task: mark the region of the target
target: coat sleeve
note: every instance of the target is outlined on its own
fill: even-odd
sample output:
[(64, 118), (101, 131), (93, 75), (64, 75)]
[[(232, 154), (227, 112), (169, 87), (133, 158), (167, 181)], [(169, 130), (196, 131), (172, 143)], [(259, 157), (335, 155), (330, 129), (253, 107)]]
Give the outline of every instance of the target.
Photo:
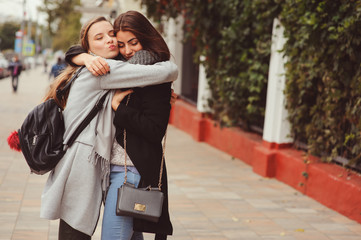
[(140, 110), (127, 106), (123, 103), (120, 104), (115, 113), (115, 116), (113, 122), (117, 128), (126, 129), (126, 130), (144, 138), (151, 142), (157, 143), (161, 142), (166, 130), (168, 123), (171, 105), (170, 106), (171, 88), (171, 83), (162, 84), (148, 87), (141, 90), (142, 94), (141, 101), (142, 109)]
[[(142, 87), (175, 81), (178, 76), (178, 67), (172, 62), (168, 61), (156, 63), (156, 59), (147, 51), (143, 50), (137, 52), (134, 57), (127, 62), (109, 59), (106, 60), (110, 67), (111, 72), (103, 76), (99, 76), (99, 80), (100, 88), (105, 89), (130, 88), (137, 87)], [(78, 67), (70, 60), (75, 56), (82, 53), (86, 53), (80, 45), (74, 45), (68, 49), (65, 55), (66, 62), (73, 66)], [(140, 65), (142, 64), (154, 64), (152, 65)]]
[(70, 65), (74, 67), (78, 67), (79, 66), (75, 64), (71, 61), (73, 57), (74, 57), (82, 53), (88, 53), (79, 45), (74, 45), (70, 47), (65, 54), (65, 61)]
[(148, 65), (132, 64), (126, 62), (107, 59), (107, 61), (110, 67), (110, 73), (99, 77), (100, 88), (105, 89), (129, 88), (136, 87), (143, 87), (147, 86), (160, 84), (168, 82), (172, 82), (176, 80), (178, 76), (178, 70), (177, 65), (169, 61), (159, 62), (152, 65)]

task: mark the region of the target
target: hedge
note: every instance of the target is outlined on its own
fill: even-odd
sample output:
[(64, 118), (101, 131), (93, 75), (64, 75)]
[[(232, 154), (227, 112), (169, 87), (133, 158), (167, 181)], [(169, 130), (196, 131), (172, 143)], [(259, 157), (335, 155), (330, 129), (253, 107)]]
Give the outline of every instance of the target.
[(273, 19), (278, 17), (285, 29), (285, 35), (288, 39), (283, 51), (287, 57), (286, 70), (286, 87), (285, 92), (292, 136), (296, 141), (306, 143), (309, 153), (316, 155), (327, 161), (339, 156), (350, 159), (352, 163), (361, 163), (361, 50), (361, 0), (240, 0), (142, 0), (142, 5), (147, 6), (147, 15), (157, 21), (182, 15), (185, 19), (186, 38), (192, 40), (197, 49), (194, 59), (199, 63), (199, 56), (206, 56), (204, 64), (212, 95), (209, 100), (214, 119), (224, 126), (240, 126), (247, 129), (253, 124), (263, 126), (265, 105)]
[(273, 20), (280, 11), (279, 7), (272, 1), (255, 0), (251, 1), (217, 0), (209, 1), (200, 0), (190, 1), (163, 1), (143, 0), (142, 4), (147, 6), (148, 16), (159, 22), (163, 16), (174, 18), (181, 14), (185, 17), (185, 27), (188, 39), (191, 39), (196, 47), (195, 61), (199, 63), (199, 56), (203, 55), (207, 59), (202, 63), (204, 64), (213, 99), (209, 99), (209, 104), (213, 112), (213, 117), (223, 126), (240, 126), (247, 129), (252, 125), (263, 127), (267, 87), (268, 68), (270, 56), (271, 35)]
[(325, 0), (288, 0), (283, 3), (280, 17), (282, 24), (285, 28), (285, 35), (288, 40), (285, 46), (284, 51), (288, 59), (286, 66), (286, 88), (287, 108), (289, 112), (292, 126), (292, 132), (294, 139), (307, 143), (310, 153), (321, 157), (328, 162), (338, 156), (349, 159), (353, 163), (361, 162), (361, 38), (361, 1)]

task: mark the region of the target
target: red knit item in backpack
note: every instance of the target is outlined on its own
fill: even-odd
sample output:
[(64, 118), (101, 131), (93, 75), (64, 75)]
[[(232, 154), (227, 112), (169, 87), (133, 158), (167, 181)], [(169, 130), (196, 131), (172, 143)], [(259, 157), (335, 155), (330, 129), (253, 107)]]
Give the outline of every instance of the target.
[(19, 137), (17, 131), (13, 131), (8, 137), (7, 139), (8, 143), (8, 144), (12, 150), (18, 151), (21, 152), (20, 142), (19, 141)]

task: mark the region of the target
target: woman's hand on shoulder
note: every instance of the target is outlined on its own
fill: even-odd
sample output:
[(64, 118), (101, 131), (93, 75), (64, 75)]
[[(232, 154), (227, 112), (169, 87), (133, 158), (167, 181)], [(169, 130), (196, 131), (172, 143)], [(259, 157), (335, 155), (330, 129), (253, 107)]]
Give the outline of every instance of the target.
[(110, 68), (108, 64), (105, 60), (104, 58), (97, 56), (93, 56), (89, 54), (87, 54), (87, 55), (84, 59), (84, 64), (89, 71), (95, 76), (99, 76), (107, 74), (110, 70)]
[(116, 111), (120, 103), (127, 95), (132, 93), (133, 91), (134, 90), (130, 89), (125, 91), (119, 90), (117, 90), (114, 95), (112, 99), (112, 104), (111, 102), (112, 108), (115, 112)]

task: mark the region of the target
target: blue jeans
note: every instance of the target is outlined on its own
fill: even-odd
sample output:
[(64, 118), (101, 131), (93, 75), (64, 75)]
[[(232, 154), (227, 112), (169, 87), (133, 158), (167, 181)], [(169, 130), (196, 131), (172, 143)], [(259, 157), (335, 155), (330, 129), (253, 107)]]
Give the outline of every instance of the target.
[[(103, 221), (102, 225), (101, 238), (103, 240), (143, 240), (143, 234), (140, 232), (133, 232), (133, 218), (124, 216), (116, 216), (116, 209), (117, 193), (119, 186), (123, 185), (125, 173), (123, 172), (110, 172), (110, 186), (108, 191), (104, 209)], [(137, 188), (140, 180), (140, 175), (134, 173), (130, 171), (127, 171), (127, 182), (133, 184), (134, 184)]]

